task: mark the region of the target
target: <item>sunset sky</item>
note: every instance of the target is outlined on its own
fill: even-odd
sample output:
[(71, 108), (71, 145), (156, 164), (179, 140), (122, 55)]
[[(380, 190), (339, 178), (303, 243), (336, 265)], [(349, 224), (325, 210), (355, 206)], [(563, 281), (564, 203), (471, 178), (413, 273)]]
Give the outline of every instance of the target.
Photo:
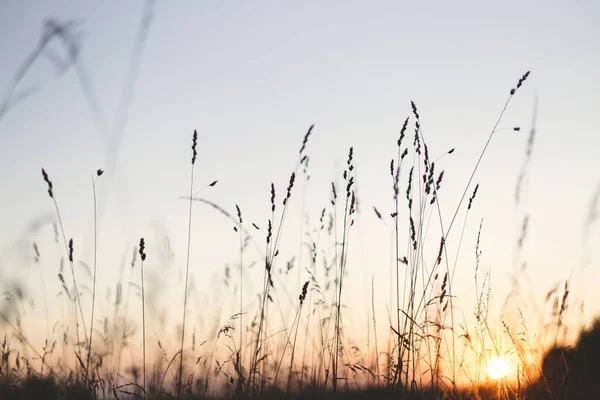
[[(150, 286), (158, 300), (180, 306), (178, 286), (185, 266), (188, 203), (178, 198), (189, 194), (191, 140), (194, 129), (200, 134), (194, 186), (198, 189), (217, 179), (219, 183), (200, 194), (233, 214), (238, 203), (248, 230), (253, 222), (265, 230), (269, 216), (270, 182), (275, 183), (279, 208), (305, 132), (315, 123), (308, 145), (310, 182), (305, 186), (300, 174), (294, 188), (278, 267), (299, 254), (302, 210), (310, 217), (311, 228), (317, 228), (321, 209), (329, 203), (331, 180), (340, 184), (349, 146), (354, 146), (360, 212), (351, 234), (347, 305), (358, 312), (349, 317), (362, 324), (370, 306), (372, 276), (383, 321), (389, 298), (392, 195), (389, 164), (403, 120), (410, 115), (408, 143), (412, 138), (414, 122), (409, 101), (416, 102), (432, 159), (456, 147), (438, 166), (446, 171), (439, 199), (445, 225), (449, 224), (465, 184), (513, 86), (528, 69), (532, 74), (511, 102), (499, 128), (522, 127), (519, 132), (508, 129), (497, 132), (473, 182), (481, 185), (466, 227), (453, 287), (465, 314), (472, 315), (477, 230), (483, 217), (481, 271), (491, 271), (493, 296), (499, 307), (510, 291), (513, 275), (526, 294), (542, 305), (545, 293), (573, 272), (573, 295), (585, 300), (587, 317), (600, 313), (600, 299), (594, 289), (600, 280), (599, 228), (595, 224), (583, 240), (591, 202), (600, 185), (600, 51), (599, 1), (550, 2), (546, 1), (458, 2), (258, 1), (254, 2), (156, 1), (143, 39), (136, 38), (145, 9), (144, 1), (61, 1), (1, 0), (0, 5), (0, 102), (4, 101), (17, 70), (39, 43), (46, 21), (73, 22), (80, 53), (76, 64), (61, 72), (57, 60), (69, 59), (62, 42), (53, 38), (12, 94), (31, 94), (10, 104), (0, 121), (0, 285), (18, 277), (40, 298), (39, 270), (33, 263), (32, 242), (38, 242), (49, 299), (59, 291), (57, 276), (61, 248), (52, 242), (55, 213), (39, 169), (45, 168), (53, 182), (68, 237), (74, 238), (76, 257), (91, 265), (93, 244), (93, 204), (91, 176), (99, 167), (106, 171), (98, 182), (99, 232), (98, 280), (102, 298), (119, 277), (120, 264), (130, 262), (133, 248), (142, 236), (146, 237)], [(199, 303), (205, 312), (221, 304), (235, 312), (235, 302), (215, 297), (215, 282), (223, 276), (226, 263), (234, 268), (239, 259), (238, 242), (232, 223), (207, 205), (194, 203), (191, 266)], [(514, 194), (538, 97), (535, 143), (520, 205), (515, 205)], [(246, 301), (255, 302), (262, 278), (261, 253), (252, 247), (244, 257), (259, 264), (246, 270)], [(308, 274), (295, 269), (286, 284), (289, 297), (294, 300)], [(530, 218), (521, 261), (515, 262), (516, 246), (525, 214)], [(455, 258), (464, 212), (448, 244), (451, 258)], [(160, 262), (167, 235), (174, 255), (170, 268)], [(87, 79), (97, 105), (93, 112), (82, 88), (82, 76)], [(128, 109), (121, 102), (123, 87), (129, 82), (134, 87)], [(134, 81), (127, 81), (136, 45), (142, 54), (133, 69)], [(373, 205), (383, 213), (387, 226), (375, 217)], [(262, 247), (265, 233), (251, 230)], [(527, 261), (526, 276), (514, 269)], [(439, 233), (432, 233), (432, 242), (439, 243)]]

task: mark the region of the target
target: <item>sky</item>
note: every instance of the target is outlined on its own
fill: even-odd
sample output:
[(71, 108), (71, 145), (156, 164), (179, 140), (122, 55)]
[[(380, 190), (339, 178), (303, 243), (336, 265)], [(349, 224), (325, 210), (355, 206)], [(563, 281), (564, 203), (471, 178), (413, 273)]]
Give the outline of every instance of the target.
[[(499, 126), (505, 130), (496, 132), (473, 182), (481, 185), (463, 237), (454, 285), (465, 315), (472, 315), (477, 232), (483, 218), (481, 271), (491, 272), (494, 301), (501, 305), (515, 283), (541, 307), (546, 292), (571, 275), (574, 294), (585, 301), (587, 318), (600, 312), (594, 281), (598, 283), (600, 255), (594, 248), (600, 238), (597, 224), (583, 237), (592, 199), (600, 184), (600, 100), (599, 3), (594, 1), (402, 2), (156, 1), (141, 39), (138, 34), (146, 3), (141, 1), (50, 1), (0, 0), (0, 86), (3, 102), (18, 69), (39, 43), (46, 21), (73, 22), (79, 49), (77, 63), (61, 71), (53, 60), (67, 58), (65, 47), (54, 38), (28, 71), (12, 94), (31, 94), (9, 105), (0, 120), (0, 281), (23, 279), (39, 299), (42, 273), (50, 299), (59, 289), (56, 275), (62, 250), (53, 240), (52, 222), (56, 215), (39, 170), (43, 167), (50, 175), (68, 237), (74, 237), (76, 258), (92, 265), (93, 233), (93, 197), (91, 175), (100, 167), (106, 172), (98, 181), (98, 286), (102, 295), (118, 278), (140, 236), (147, 239), (149, 289), (166, 304), (178, 304), (187, 245), (188, 203), (179, 197), (189, 195), (192, 132), (198, 131), (198, 155), (194, 177), (197, 190), (215, 180), (219, 183), (200, 194), (233, 214), (238, 203), (248, 229), (253, 221), (264, 230), (270, 215), (270, 182), (274, 182), (280, 202), (295, 164), (304, 133), (315, 123), (308, 145), (310, 181), (297, 180), (283, 237), (280, 267), (294, 256), (306, 265), (308, 254), (300, 250), (303, 210), (315, 228), (322, 208), (329, 203), (331, 180), (340, 183), (349, 147), (354, 146), (360, 212), (352, 232), (348, 273), (348, 308), (360, 310), (351, 317), (360, 325), (369, 311), (372, 279), (383, 321), (386, 317), (384, 304), (389, 306), (391, 218), (380, 222), (371, 208), (376, 207), (386, 216), (393, 210), (389, 164), (403, 120), (410, 115), (409, 134), (415, 126), (409, 102), (416, 103), (433, 159), (455, 147), (456, 151), (439, 162), (446, 173), (439, 202), (445, 225), (449, 223), (481, 151), (517, 79), (530, 69), (531, 75), (512, 100)], [(191, 260), (192, 277), (201, 309), (235, 308), (235, 302), (214, 293), (227, 265), (235, 266), (240, 255), (232, 222), (205, 204), (194, 203)], [(535, 141), (520, 204), (515, 205), (514, 192), (533, 121), (536, 98)], [(255, 302), (263, 271), (257, 266), (245, 270), (246, 301)], [(294, 299), (307, 275), (299, 269), (285, 282), (287, 297)], [(525, 214), (530, 216), (524, 249), (518, 256), (516, 246)], [(33, 263), (33, 241), (40, 247), (42, 271)], [(453, 258), (458, 250), (458, 226), (448, 247)], [(165, 262), (164, 239), (168, 237), (174, 258)], [(209, 326), (208, 313), (196, 313), (200, 326)], [(261, 252), (248, 250), (247, 260), (261, 260)], [(260, 246), (264, 246), (264, 233), (254, 231)], [(439, 234), (434, 232), (431, 241), (439, 243)], [(82, 90), (82, 76), (90, 92)], [(75, 270), (88, 282), (83, 269)]]

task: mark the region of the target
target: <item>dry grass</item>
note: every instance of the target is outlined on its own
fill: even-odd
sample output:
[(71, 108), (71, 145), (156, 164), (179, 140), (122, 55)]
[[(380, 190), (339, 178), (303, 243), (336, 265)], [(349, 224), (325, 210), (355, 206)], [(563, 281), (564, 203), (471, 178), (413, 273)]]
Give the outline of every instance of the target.
[[(369, 333), (365, 350), (345, 323), (347, 295), (344, 291), (354, 224), (360, 203), (356, 188), (354, 148), (349, 149), (343, 174), (343, 187), (331, 182), (331, 200), (320, 212), (316, 227), (303, 226), (299, 254), (308, 254), (310, 262), (296, 264), (295, 255), (282, 267), (280, 251), (296, 186), (308, 184), (308, 152), (313, 125), (305, 134), (282, 199), (277, 200), (275, 183), (270, 185), (269, 217), (265, 225), (253, 222), (247, 231), (238, 203), (234, 213), (215, 203), (195, 197), (202, 190), (216, 185), (217, 180), (194, 192), (194, 168), (198, 152), (198, 132), (193, 131), (187, 243), (181, 329), (175, 333), (179, 344), (175, 350), (165, 344), (171, 334), (166, 316), (147, 327), (144, 275), (145, 243), (143, 237), (134, 251), (127, 276), (124, 263), (115, 287), (112, 315), (104, 312), (102, 328), (94, 329), (96, 294), (96, 241), (94, 237), (93, 288), (89, 336), (74, 267), (74, 241), (67, 241), (52, 181), (42, 168), (42, 175), (55, 208), (73, 280), (69, 284), (60, 271), (59, 280), (70, 314), (56, 322), (41, 350), (32, 345), (23, 329), (20, 308), (26, 299), (20, 287), (9, 289), (4, 296), (14, 305), (12, 314), (0, 313), (6, 333), (0, 347), (0, 399), (50, 398), (235, 398), (268, 397), (323, 398), (333, 396), (349, 398), (360, 397), (442, 399), (518, 399), (577, 398), (578, 393), (600, 394), (594, 379), (598, 371), (600, 325), (582, 333), (576, 346), (571, 349), (560, 344), (571, 299), (568, 278), (559, 290), (549, 292), (548, 301), (552, 301), (550, 350), (544, 352), (541, 341), (532, 338), (525, 316), (520, 312), (518, 326), (502, 320), (500, 333), (491, 327), (495, 322), (489, 311), (491, 276), (481, 276), (483, 221), (478, 224), (474, 276), (475, 291), (474, 324), (459, 320), (454, 303), (453, 284), (461, 245), (480, 186), (473, 180), (510, 102), (530, 75), (528, 71), (517, 81), (491, 131), (454, 209), (444, 203), (444, 173), (441, 158), (454, 153), (454, 148), (437, 158), (431, 156), (416, 103), (410, 102), (415, 135), (407, 141), (410, 118), (404, 119), (389, 170), (393, 190), (387, 203), (373, 207), (376, 218), (390, 230), (394, 257), (389, 300), (388, 321), (377, 321), (376, 285), (371, 277), (371, 306), (365, 322)], [(192, 207), (195, 200), (212, 206), (233, 223), (239, 245), (239, 278), (227, 268), (217, 288), (220, 296), (236, 298), (236, 307), (229, 311), (221, 302), (210, 334), (202, 338), (186, 324), (189, 297), (192, 236)], [(518, 370), (514, 379), (499, 379), (492, 386), (484, 374), (491, 355), (499, 356), (512, 355)], [(140, 256), (142, 317), (140, 338), (128, 303), (136, 288), (133, 272)], [(244, 303), (245, 277), (249, 274), (263, 274), (257, 303)], [(535, 129), (532, 128), (516, 190), (517, 203), (532, 153)], [(308, 278), (295, 282), (295, 292), (286, 303), (286, 281), (294, 267)], [(245, 254), (249, 246), (256, 246), (263, 254), (258, 272)], [(123, 352), (131, 352), (141, 342), (142, 357), (123, 364)], [(520, 250), (527, 236), (527, 217), (517, 244)], [(155, 342), (157, 351), (147, 353), (146, 343)], [(451, 254), (447, 244), (453, 239), (457, 254)], [(102, 173), (99, 169), (93, 182), (96, 212), (95, 184)], [(440, 204), (452, 211), (443, 217)], [(40, 258), (39, 248), (34, 244), (37, 263)], [(464, 215), (460, 228), (457, 216)], [(388, 342), (377, 341), (387, 334)]]

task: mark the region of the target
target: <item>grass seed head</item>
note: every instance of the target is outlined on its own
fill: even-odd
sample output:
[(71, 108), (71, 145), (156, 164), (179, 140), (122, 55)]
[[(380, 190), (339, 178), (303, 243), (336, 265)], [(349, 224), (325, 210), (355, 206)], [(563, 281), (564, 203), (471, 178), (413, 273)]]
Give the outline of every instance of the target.
[(518, 89), (519, 89), (526, 80), (530, 74), (530, 71), (527, 71), (519, 80), (517, 84), (516, 88), (511, 89), (510, 94), (511, 96), (515, 94), (517, 90)]
[(416, 104), (415, 105), (414, 101), (411, 101), (411, 107), (414, 115), (417, 120), (421, 119), (420, 118), (419, 113), (418, 115)]
[(275, 210), (275, 188), (273, 183), (271, 183), (271, 195), (270, 199), (271, 203), (271, 210), (274, 214)]
[(143, 236), (140, 240), (139, 245), (139, 254), (141, 258), (141, 259), (143, 262), (146, 258), (145, 247), (145, 242)]
[(479, 186), (479, 184), (477, 184), (474, 190), (472, 195), (469, 200), (468, 206), (468, 210), (470, 210), (472, 206), (473, 200), (475, 199)]
[(399, 149), (405, 136), (405, 131), (406, 133), (407, 126), (409, 119), (408, 117), (407, 117), (404, 122), (400, 133), (399, 139), (397, 141), (397, 145)]
[(48, 187), (48, 193), (51, 198), (53, 198), (53, 185), (48, 175), (44, 169), (42, 167), (42, 173), (44, 181), (47, 183)]
[(72, 237), (69, 241), (68, 245), (69, 253), (69, 261), (72, 262), (73, 262), (73, 241)]
[(194, 130), (193, 137), (193, 142), (191, 147), (193, 152), (192, 159), (191, 161), (194, 166), (197, 156), (197, 136), (198, 138), (197, 130)]
[(241, 225), (243, 220), (242, 219), (241, 211), (238, 205), (236, 204), (235, 206), (236, 208), (239, 221), (240, 225)]
[(287, 201), (291, 196), (291, 191), (294, 185), (295, 179), (296, 174), (293, 172), (290, 177), (289, 184), (288, 184), (286, 196), (283, 201), (283, 205), (286, 205)]
[(309, 285), (309, 281), (306, 281), (303, 286), (302, 289), (302, 291), (299, 297), (300, 303), (301, 304), (302, 304), (306, 297), (308, 285)]
[(304, 137), (303, 141), (299, 154), (302, 155), (306, 147), (307, 142), (310, 135), (314, 126), (314, 125), (315, 124), (311, 125)]

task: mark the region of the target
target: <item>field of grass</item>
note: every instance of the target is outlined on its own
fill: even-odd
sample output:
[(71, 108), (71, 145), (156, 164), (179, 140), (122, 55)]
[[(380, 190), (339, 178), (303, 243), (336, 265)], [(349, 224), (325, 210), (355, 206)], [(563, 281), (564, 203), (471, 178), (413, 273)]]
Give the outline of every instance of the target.
[[(561, 347), (566, 336), (564, 321), (570, 305), (570, 288), (568, 279), (545, 300), (554, 305), (543, 335), (534, 335), (522, 313), (517, 324), (500, 321), (489, 312), (491, 277), (479, 271), (481, 222), (475, 249), (462, 250), (475, 253), (473, 323), (466, 325), (456, 312), (454, 289), (457, 253), (448, 250), (450, 240), (460, 250), (469, 215), (477, 197), (476, 173), (497, 132), (504, 129), (519, 131), (521, 127), (501, 128), (504, 114), (529, 77), (528, 71), (515, 82), (479, 156), (456, 207), (444, 204), (446, 212), (442, 215), (445, 173), (439, 160), (454, 153), (454, 148), (439, 156), (431, 155), (416, 103), (411, 103), (410, 115), (403, 123), (387, 170), (381, 176), (389, 181), (390, 197), (380, 201), (393, 206), (387, 214), (376, 208), (359, 210), (383, 221), (393, 233), (393, 274), (384, 279), (392, 281), (393, 292), (387, 302), (387, 320), (378, 320), (374, 281), (362, 282), (371, 292), (371, 313), (364, 323), (368, 332), (366, 344), (348, 328), (344, 318), (354, 312), (345, 305), (350, 295), (345, 282), (360, 200), (356, 191), (356, 173), (353, 148), (347, 149), (342, 185), (330, 184), (330, 202), (322, 210), (315, 225), (305, 230), (306, 241), (300, 244), (305, 266), (278, 259), (287, 226), (290, 203), (298, 199), (298, 186), (309, 179), (309, 155), (313, 125), (299, 143), (296, 165), (285, 188), (270, 187), (269, 220), (263, 225), (247, 220), (240, 204), (233, 211), (198, 196), (201, 191), (218, 185), (217, 180), (206, 186), (198, 185), (194, 177), (198, 150), (198, 134), (195, 130), (191, 138), (186, 264), (183, 269), (182, 314), (170, 314), (165, 320), (146, 317), (156, 305), (147, 301), (144, 268), (148, 248), (143, 236), (130, 258), (128, 271), (111, 284), (114, 295), (108, 305), (99, 293), (97, 253), (111, 250), (98, 246), (94, 235), (93, 259), (89, 263), (89, 277), (78, 274), (77, 238), (70, 238), (62, 225), (59, 176), (41, 169), (47, 197), (56, 211), (56, 238), (64, 257), (57, 275), (63, 304), (62, 319), (46, 322), (53, 328), (40, 349), (31, 338), (44, 330), (29, 332), (22, 327), (29, 300), (20, 286), (5, 289), (1, 318), (0, 399), (106, 399), (285, 398), (349, 398), (504, 399), (599, 398), (600, 325), (584, 332), (572, 348)], [(211, 334), (203, 338), (188, 317), (191, 309), (203, 308), (190, 300), (190, 271), (194, 232), (209, 228), (193, 218), (193, 208), (208, 205), (221, 214), (237, 235), (239, 254), (230, 255), (232, 268), (225, 271), (225, 294), (239, 303), (224, 321), (218, 316)], [(296, 283), (292, 302), (283, 302), (279, 286), (293, 268), (301, 268), (306, 279)], [(263, 282), (255, 302), (245, 304), (246, 274), (259, 274)], [(94, 230), (96, 226), (96, 186), (102, 184), (103, 169), (93, 173)], [(531, 127), (526, 159), (517, 186), (526, 173), (536, 129)], [(257, 260), (248, 255), (248, 246), (257, 246), (265, 256)], [(38, 247), (33, 243), (36, 262), (41, 262)], [(526, 236), (527, 224), (525, 220), (520, 241)], [(491, 327), (501, 323), (501, 332)]]

